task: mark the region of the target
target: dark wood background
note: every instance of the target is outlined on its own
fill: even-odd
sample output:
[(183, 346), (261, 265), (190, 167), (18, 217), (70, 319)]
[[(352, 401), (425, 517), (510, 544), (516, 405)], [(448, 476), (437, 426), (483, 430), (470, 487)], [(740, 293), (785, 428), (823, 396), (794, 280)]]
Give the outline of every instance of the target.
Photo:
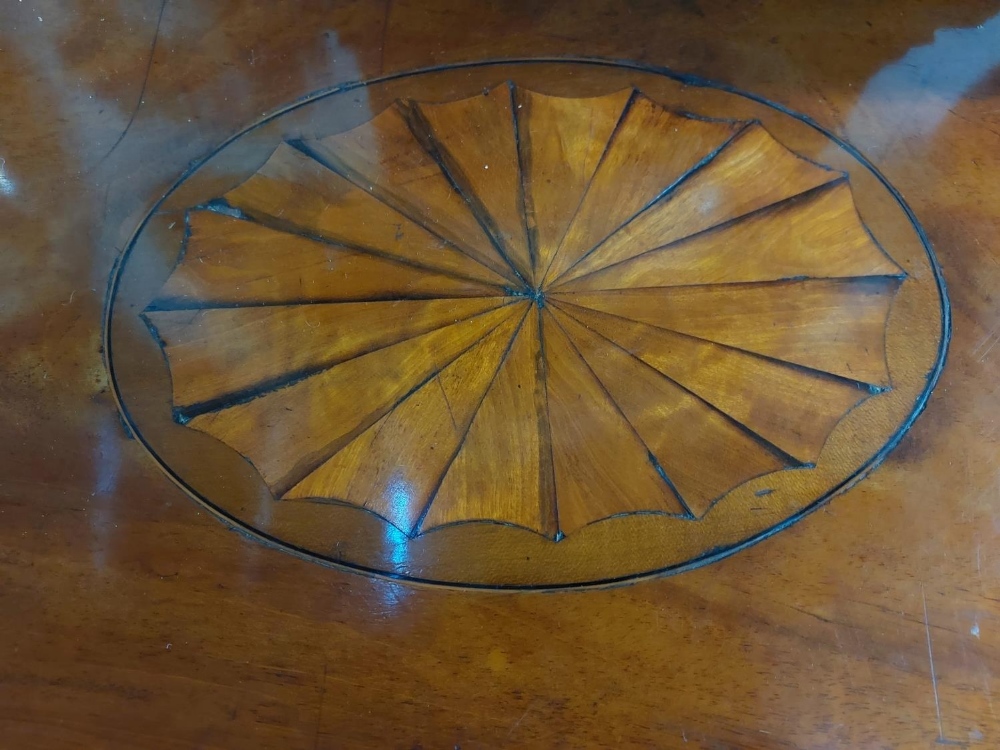
[[(840, 3), (805, 7), (793, 2), (456, 2), (404, 0), (276, 4), (182, 0), (129, 3), (10, 1), (0, 12), (0, 418), (0, 748), (264, 748), (415, 747), (923, 748), (942, 743), (983, 748), (1000, 746), (1000, 724), (993, 706), (1000, 608), (998, 427), (1000, 363), (1000, 7), (989, 2)], [(859, 486), (791, 529), (749, 550), (694, 572), (617, 589), (556, 594), (491, 594), (415, 588), (322, 568), (261, 546), (227, 530), (171, 484), (123, 429), (108, 390), (101, 351), (101, 319), (107, 281), (120, 248), (154, 198), (191, 162), (266, 111), (331, 84), (440, 63), (501, 57), (567, 54), (627, 58), (727, 81), (808, 114), (860, 148), (900, 189), (923, 223), (944, 267), (954, 310), (954, 337), (947, 367), (926, 412), (885, 464)]]

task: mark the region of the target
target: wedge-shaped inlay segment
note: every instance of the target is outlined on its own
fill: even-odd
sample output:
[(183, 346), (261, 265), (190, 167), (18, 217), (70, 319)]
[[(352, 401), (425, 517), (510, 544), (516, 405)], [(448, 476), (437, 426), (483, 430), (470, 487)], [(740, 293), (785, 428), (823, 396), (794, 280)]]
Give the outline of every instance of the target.
[(227, 443), (251, 461), (277, 496), (281, 495), (391, 410), (398, 402), (515, 313), (511, 305), (353, 359), (288, 386), (260, 395), (253, 399), (198, 416), (188, 424)]
[(608, 292), (555, 294), (554, 298), (640, 322), (683, 333), (868, 384), (889, 386), (889, 379), (885, 357), (885, 323), (900, 280), (891, 276), (856, 279), (791, 281), (743, 285), (626, 290)]
[(539, 309), (533, 305), (505, 360), (479, 408), (463, 441), (420, 525), (421, 531), (462, 521), (491, 521), (518, 525), (551, 537), (557, 534), (548, 425), (546, 418), (543, 367), (540, 344)]
[(501, 85), (481, 95), (449, 103), (435, 104), (424, 103), (417, 105), (420, 114), (429, 127), (432, 143), (438, 150), (448, 173), (478, 212), (480, 218), (504, 249), (506, 255), (524, 279), (530, 279), (532, 266), (523, 210), (523, 194), (511, 86)]
[[(283, 499), (305, 499), (342, 501), (363, 507), (385, 518), (406, 533), (412, 533), (419, 516), (458, 447), (525, 315), (514, 314), (476, 345), (460, 356), (283, 496)], [(524, 313), (529, 303), (521, 301), (517, 306)]]
[(606, 145), (632, 93), (626, 90), (605, 96), (589, 98), (564, 98), (544, 95), (520, 89), (517, 93), (520, 143), (529, 231), (534, 233), (536, 250), (534, 282), (539, 283), (571, 221), (606, 149)]
[(185, 415), (204, 410), (208, 407), (279, 387), (341, 362), (497, 308), (506, 302), (502, 297), (474, 299), (401, 301), (230, 308), (146, 312), (146, 317), (156, 329), (170, 361), (175, 403)]
[(754, 282), (798, 278), (830, 278), (902, 275), (902, 270), (881, 251), (862, 224), (855, 208), (850, 188), (846, 181), (838, 181), (806, 194), (772, 206), (750, 216), (612, 266), (567, 283), (560, 290), (595, 290)]
[(651, 457), (649, 450), (549, 313), (545, 313), (544, 333), (548, 408), (551, 427), (559, 526), (562, 533), (569, 534), (590, 523), (611, 516), (636, 512), (656, 512), (684, 516), (685, 510)]
[(366, 191), (308, 156), (286, 144), (281, 144), (259, 171), (225, 196), (228, 203), (262, 223), (363, 249), (375, 254), (404, 260), (423, 268), (432, 268), (464, 277), (504, 286), (509, 282), (401, 214)]
[(772, 138), (762, 126), (754, 124), (739, 133), (716, 157), (610, 237), (569, 271), (562, 281), (566, 281), (651, 250), (770, 205), (842, 177), (841, 173), (824, 168), (797, 156)]
[(550, 282), (556, 280), (569, 268), (642, 209), (669, 191), (679, 181), (725, 144), (743, 124), (696, 119), (671, 112), (641, 95), (636, 95), (613, 135), (595, 175), (545, 277)]
[[(796, 465), (764, 441), (750, 434), (724, 415), (615, 344), (597, 335), (559, 310), (552, 312), (616, 404), (645, 443), (686, 506), (697, 517), (704, 515), (716, 499), (748, 479)], [(616, 460), (616, 456), (608, 455), (607, 461)]]
[(280, 304), (385, 299), (488, 296), (504, 294), (498, 287), (414, 266), (266, 227), (259, 224), (210, 211), (193, 211), (188, 218), (189, 236), (181, 259), (151, 307), (157, 309), (244, 305)]
[(678, 384), (804, 464), (815, 462), (832, 430), (848, 411), (872, 393), (867, 386), (804, 368), (779, 362), (728, 347), (566, 304), (562, 309), (589, 328), (622, 347)]
[(391, 205), (401, 213), (416, 220), (480, 262), (515, 283), (516, 278), (511, 269), (501, 258), (464, 199), (444, 175), (438, 162), (421, 145), (411, 131), (405, 107), (397, 102), (368, 122), (348, 131), (308, 143), (308, 148), (323, 161)]

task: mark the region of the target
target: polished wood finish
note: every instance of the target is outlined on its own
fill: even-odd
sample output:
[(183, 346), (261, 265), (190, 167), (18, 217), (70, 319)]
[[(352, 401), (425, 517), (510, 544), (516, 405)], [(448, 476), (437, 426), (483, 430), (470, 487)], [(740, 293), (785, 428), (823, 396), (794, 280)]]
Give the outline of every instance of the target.
[[(254, 466), (271, 493), (267, 515), (216, 497), (238, 499), (212, 451), (191, 466), (164, 464), (181, 477), (219, 471), (219, 486), (192, 492), (248, 528), (332, 561), (428, 581), (493, 586), (575, 585), (691, 566), (774, 529), (824, 498), (801, 474), (832, 483), (854, 480), (864, 466), (827, 443), (843, 419), (865, 402), (886, 402), (894, 380), (933, 380), (935, 360), (901, 358), (900, 353), (941, 341), (912, 330), (944, 316), (943, 299), (889, 320), (898, 292), (934, 284), (928, 255), (906, 257), (913, 276), (892, 260), (859, 216), (849, 175), (792, 153), (758, 121), (707, 117), (665, 107), (634, 87), (583, 98), (540, 94), (514, 78), (451, 101), (396, 100), (368, 123), (318, 138), (282, 139), (261, 167), (224, 194), (189, 208), (177, 266), (142, 315), (170, 367), (174, 420), (220, 441)], [(911, 418), (906, 411), (866, 417), (852, 428), (875, 456)], [(344, 516), (344, 508), (361, 508), (402, 534), (402, 554), (371, 547), (371, 518)], [(124, 415), (161, 455), (169, 448), (127, 408)], [(651, 533), (661, 545), (654, 554), (617, 556)], [(330, 554), (345, 538), (369, 540), (365, 553)], [(579, 548), (563, 541), (585, 531), (592, 542)], [(898, 335), (892, 368), (886, 341)], [(115, 380), (126, 401), (134, 386)], [(486, 542), (482, 523), (500, 526)], [(307, 513), (284, 500), (314, 503)], [(598, 572), (583, 577), (581, 560)], [(759, 525), (768, 505), (770, 528)]]
[[(992, 704), (997, 671), (996, 394), (998, 351), (997, 190), (997, 11), (993, 3), (844, 4), (560, 3), (530, 11), (520, 4), (425, 2), (292, 4), (277, 21), (273, 7), (239, 2), (33, 5), (0, 4), (0, 80), (6, 103), (0, 135), (0, 222), (3, 226), (0, 388), (6, 431), (0, 458), (0, 745), (18, 748), (644, 747), (729, 749), (995, 747), (1000, 729)], [(737, 86), (803, 113), (860, 149), (908, 201), (942, 263), (954, 311), (954, 336), (942, 377), (924, 412), (877, 469), (813, 514), (761, 543), (699, 569), (616, 587), (550, 594), (435, 589), (324, 567), (231, 532), (183, 493), (119, 419), (104, 368), (100, 330), (108, 277), (142, 217), (175, 179), (239, 129), (310, 90), (426, 66), (503, 57), (582, 54), (661, 65)], [(314, 142), (368, 123), (397, 100), (453, 102), (514, 78), (515, 70), (498, 65), (489, 76), (467, 69), (436, 87), (355, 88), (313, 124), (308, 117), (240, 141), (225, 162), (152, 217), (124, 280), (120, 305), (136, 325), (118, 329), (116, 376), (128, 385), (131, 415), (177, 451), (164, 456), (200, 487), (236, 510), (295, 512), (314, 520), (317, 539), (346, 518), (323, 522), (327, 510), (371, 518), (363, 532), (420, 573), (420, 549), (369, 512), (295, 500), (275, 502), (249, 463), (208, 435), (171, 421), (172, 389), (160, 348), (139, 316), (170, 276), (183, 240), (185, 210), (231, 190), (264, 163), (282, 136)], [(905, 274), (892, 299), (886, 345), (892, 390), (863, 396), (830, 436), (839, 454), (851, 453), (877, 410), (911, 388), (899, 368), (937, 334), (919, 315), (936, 304), (910, 248), (916, 241), (874, 176), (851, 173), (851, 186), (862, 221)], [(636, 86), (659, 104), (724, 119), (753, 120), (756, 105), (688, 84), (682, 97), (639, 69), (623, 77), (601, 66), (586, 73), (536, 72), (530, 90), (546, 96), (598, 98)], [(764, 127), (788, 149), (850, 172), (844, 155), (766, 117)], [(648, 324), (629, 325), (636, 338), (615, 340), (657, 367), (656, 347), (681, 343)], [(781, 496), (753, 479), (746, 507), (777, 522)], [(609, 519), (570, 533), (558, 543), (524, 532), (553, 549), (581, 546)], [(648, 559), (648, 534), (614, 555)], [(586, 320), (598, 336), (618, 318), (595, 312)], [(593, 422), (614, 430), (613, 414), (591, 411)], [(823, 463), (816, 470), (779, 472), (806, 484)], [(382, 198), (400, 214), (424, 209)], [(442, 539), (465, 524), (418, 536)], [(917, 325), (894, 329), (896, 315)]]

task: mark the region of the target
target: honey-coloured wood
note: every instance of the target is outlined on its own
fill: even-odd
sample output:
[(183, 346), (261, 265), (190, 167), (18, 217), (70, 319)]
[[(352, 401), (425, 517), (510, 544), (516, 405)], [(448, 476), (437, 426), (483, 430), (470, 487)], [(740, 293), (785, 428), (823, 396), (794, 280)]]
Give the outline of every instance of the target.
[(528, 225), (533, 234), (536, 248), (532, 281), (536, 285), (540, 284), (608, 148), (607, 143), (635, 93), (629, 89), (600, 97), (573, 98), (548, 96), (519, 88), (517, 106), (518, 130)]
[(449, 272), (460, 277), (504, 286), (504, 279), (357, 186), (295, 148), (282, 143), (254, 176), (225, 195), (226, 202), (251, 217), (277, 228), (301, 232), (359, 249), (378, 252), (382, 256), (405, 261), (419, 267)]
[[(920, 4), (685, 3), (471, 3), (452, 0), (297, 3), (283, 16), (261, 3), (104, 3), (70, 0), (60, 4), (0, 3), (0, 226), (0, 392), (5, 428), (0, 454), (0, 747), (111, 750), (552, 747), (711, 750), (994, 748), (1000, 741), (996, 704), (998, 663), (997, 384), (1000, 380), (998, 233), (998, 24), (993, 3), (926, 1)], [(494, 523), (464, 522), (410, 537), (356, 504), (275, 499), (252, 465), (224, 443), (172, 420), (171, 369), (141, 316), (174, 269), (183, 242), (184, 216), (251, 176), (283, 139), (304, 146), (350, 131), (401, 101), (444, 102), (475, 96), (505, 82), (555, 99), (597, 99), (634, 88), (669, 110), (761, 124), (788, 150), (845, 173), (862, 222), (900, 270), (885, 329), (890, 388), (867, 396), (836, 423), (813, 467), (776, 472), (736, 487), (699, 520), (633, 513), (588, 523), (556, 542), (532, 531)], [(308, 296), (327, 279), (320, 260), (284, 276), (285, 263), (258, 272)], [(246, 255), (212, 290), (239, 300)], [(654, 338), (641, 323), (623, 345), (649, 358)], [(445, 231), (415, 206), (387, 200), (438, 237)], [(940, 259), (954, 322), (940, 294), (928, 248)], [(605, 316), (589, 312), (586, 325), (613, 338)], [(586, 591), (507, 591), (591, 584)], [(176, 306), (197, 305), (198, 289), (188, 287)], [(190, 174), (161, 204), (158, 199), (184, 174)], [(555, 306), (546, 292), (543, 328)]]
[(672, 112), (636, 92), (606, 146), (601, 162), (559, 247), (544, 274), (545, 283), (554, 283), (568, 270), (574, 267), (612, 234), (648, 206), (656, 202), (712, 157), (746, 126), (742, 123), (704, 120)]
[[(262, 167), (205, 209), (190, 211), (178, 263), (143, 315), (170, 368), (174, 421), (214, 438), (253, 465), (270, 492), (268, 513), (278, 538), (313, 551), (342, 548), (353, 528), (333, 521), (349, 509), (368, 511), (352, 524), (381, 523), (402, 549), (455, 550), (459, 567), (448, 572), (449, 582), (523, 582), (506, 572), (521, 555), (540, 582), (575, 574), (595, 544), (618, 550), (603, 574), (612, 579), (644, 563), (628, 550), (649, 534), (660, 540), (664, 559), (680, 565), (760, 531), (758, 512), (774, 501), (778, 521), (814, 500), (806, 472), (833, 477), (850, 470), (842, 448), (826, 449), (842, 422), (863, 406), (888, 400), (896, 379), (920, 381), (905, 359), (891, 371), (887, 345), (891, 306), (911, 279), (861, 219), (848, 175), (786, 149), (760, 122), (674, 111), (631, 86), (584, 98), (540, 94), (509, 80), (449, 101), (396, 100), (371, 120), (341, 132), (278, 144)], [(366, 569), (409, 572), (408, 556), (377, 557), (357, 560)], [(474, 541), (487, 532), (512, 541), (481, 545)], [(496, 578), (462, 572), (462, 560)], [(891, 418), (873, 442), (891, 440)]]
[(397, 102), (369, 121), (347, 132), (332, 135), (306, 144), (307, 149), (323, 163), (330, 165), (405, 215), (412, 218), (510, 281), (517, 282), (512, 269), (498, 256), (489, 238), (471, 211), (464, 209), (465, 200), (442, 170), (437, 160), (420, 146), (411, 124), (413, 117), (408, 108)]
[(449, 103), (424, 103), (416, 105), (417, 113), (425, 128), (424, 132), (454, 183), (459, 186), (503, 251), (504, 256), (524, 280), (532, 278), (533, 261), (523, 209), (523, 188), (517, 142), (518, 136), (512, 85), (501, 84), (480, 96)]

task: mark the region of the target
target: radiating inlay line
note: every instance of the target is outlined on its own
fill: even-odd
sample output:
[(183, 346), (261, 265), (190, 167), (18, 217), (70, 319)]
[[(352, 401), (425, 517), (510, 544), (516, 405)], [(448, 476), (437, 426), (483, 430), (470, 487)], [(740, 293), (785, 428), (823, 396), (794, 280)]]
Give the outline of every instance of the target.
[(253, 463), (277, 496), (282, 494), (386, 413), (399, 401), (509, 317), (516, 306), (506, 306), (355, 358), (250, 401), (194, 417), (188, 424), (233, 446)]
[(510, 298), (495, 297), (479, 299), (344, 303), (325, 305), (220, 308), (191, 311), (150, 311), (145, 314), (171, 360), (177, 416), (184, 421), (201, 414), (255, 398), (308, 377), (340, 363), (451, 324), (474, 317), (511, 303)]
[(508, 281), (426, 230), (374, 196), (286, 143), (282, 143), (256, 173), (224, 196), (227, 203), (255, 220), (282, 230), (304, 233), (308, 236), (337, 243), (500, 286), (510, 285)]
[(725, 416), (791, 465), (810, 465), (817, 459), (829, 434), (845, 413), (872, 394), (870, 390), (833, 378), (827, 378), (735, 350), (634, 322), (626, 326), (623, 319), (577, 307), (556, 304), (557, 308), (595, 333), (628, 353)]
[(589, 252), (564, 274), (563, 281), (568, 281), (734, 218), (840, 178), (842, 173), (815, 164), (798, 156), (776, 141), (761, 125), (755, 123), (747, 126), (728, 141), (716, 155), (691, 174), (680, 184), (644, 210)]
[(451, 102), (414, 104), (421, 117), (414, 121), (428, 126), (425, 138), (432, 142), (446, 172), (467, 197), (485, 227), (504, 249), (504, 255), (526, 282), (532, 277), (532, 266), (527, 236), (521, 186), (521, 173), (516, 136), (512, 85), (502, 84), (481, 95)]
[(847, 179), (839, 179), (643, 253), (555, 286), (551, 290), (560, 292), (775, 281), (791, 279), (878, 276), (906, 276), (874, 241), (858, 215)]
[(633, 99), (618, 128), (614, 131), (605, 157), (589, 185), (581, 205), (557, 251), (545, 277), (545, 285), (554, 282), (579, 264), (606, 241), (649, 207), (661, 201), (712, 160), (745, 128), (745, 123), (703, 120), (672, 112), (640, 95)]
[(516, 115), (529, 242), (535, 249), (532, 280), (535, 285), (540, 283), (559, 244), (583, 199), (584, 194), (604, 155), (612, 133), (619, 122), (626, 106), (634, 94), (634, 89), (627, 89), (604, 96), (585, 98), (563, 98), (517, 89)]
[(570, 534), (591, 523), (613, 516), (644, 512), (691, 517), (646, 445), (550, 312), (544, 314), (546, 334), (546, 353), (550, 364), (546, 382), (548, 413), (551, 426), (553, 458), (559, 525), (561, 533)]
[(569, 336), (615, 402), (643, 440), (686, 506), (697, 517), (702, 517), (715, 502), (735, 487), (753, 478), (800, 465), (797, 461), (677, 384), (621, 347), (593, 332), (558, 308), (551, 308), (554, 316)]
[(282, 496), (283, 500), (301, 499), (342, 502), (364, 508), (384, 518), (410, 536), (432, 490), (447, 467), (504, 358), (525, 316), (514, 315), (503, 323), (400, 402), (388, 413)]
[(547, 253), (548, 258), (540, 275), (536, 279), (537, 286), (544, 287), (554, 260), (565, 240), (565, 235), (576, 219), (592, 185), (594, 176), (598, 173), (607, 157), (609, 149), (627, 114), (639, 93), (636, 88), (626, 89), (628, 95), (612, 128), (601, 148), (597, 164), (583, 186), (575, 206), (561, 232), (554, 237), (551, 251)]
[(511, 268), (497, 253), (463, 197), (442, 171), (439, 162), (426, 152), (412, 132), (402, 104), (396, 101), (371, 120), (350, 130), (318, 140), (292, 142), (292, 145), (373, 195), (428, 231), (454, 246), (478, 262), (516, 284), (518, 280)]
[(845, 279), (816, 279), (737, 284), (550, 294), (550, 298), (564, 300), (591, 309), (808, 367), (879, 387), (890, 386), (885, 350), (885, 325), (892, 301), (901, 281), (898, 277), (862, 277)]
[(550, 450), (544, 443), (544, 391), (541, 379), (538, 305), (531, 305), (527, 320), (514, 340), (511, 350), (473, 420), (462, 446), (446, 473), (420, 526), (421, 532), (464, 521), (487, 521), (518, 525), (554, 539), (558, 536), (551, 479)]
[(220, 308), (225, 307), (276, 305), (463, 297), (494, 296), (505, 294), (503, 289), (493, 285), (458, 277), (445, 272), (416, 267), (408, 263), (266, 227), (254, 221), (206, 210), (188, 212), (184, 243), (175, 268), (147, 310)]
[(528, 308), (510, 339), (494, 372), (487, 386), (475, 407), (471, 416), (463, 431), (460, 439), (441, 473), (438, 477), (426, 501), (410, 531), (413, 536), (420, 533), (431, 510), (438, 497), (439, 492), (448, 474), (459, 455), (465, 447), (471, 429), (482, 407), (485, 400), (494, 386), (501, 371), (507, 363), (512, 349), (526, 323), (532, 308), (528, 303)]

